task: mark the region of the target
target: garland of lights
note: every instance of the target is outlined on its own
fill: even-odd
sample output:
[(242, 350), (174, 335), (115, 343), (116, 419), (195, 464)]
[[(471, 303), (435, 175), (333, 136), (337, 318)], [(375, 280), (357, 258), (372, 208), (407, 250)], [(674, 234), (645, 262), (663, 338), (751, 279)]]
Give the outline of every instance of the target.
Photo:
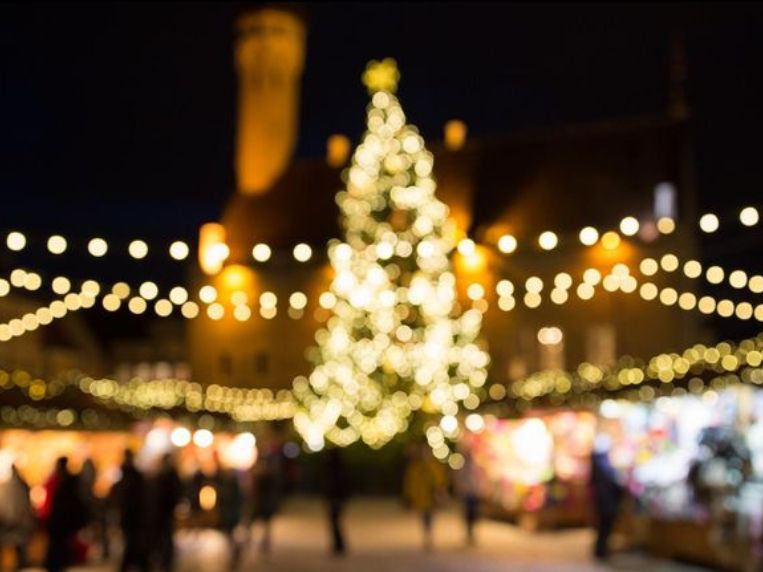
[[(692, 292), (679, 293), (670, 286), (661, 288), (649, 281), (639, 285), (627, 264), (620, 262), (613, 265), (609, 274), (602, 276), (600, 270), (592, 267), (583, 271), (582, 280), (574, 290), (580, 300), (590, 300), (595, 294), (595, 287), (600, 284), (608, 292), (638, 293), (644, 301), (657, 301), (667, 306), (677, 305), (685, 311), (697, 310), (706, 315), (714, 313), (725, 318), (735, 317), (742, 320), (754, 319), (763, 322), (763, 305), (746, 301), (736, 302), (707, 295), (698, 297)], [(108, 312), (118, 311), (124, 304), (133, 314), (140, 315), (147, 311), (151, 302), (157, 317), (169, 317), (177, 306), (185, 319), (193, 319), (199, 316), (202, 305), (206, 304), (205, 313), (211, 320), (222, 320), (226, 315), (226, 309), (215, 288), (208, 284), (199, 289), (197, 301), (190, 300), (188, 290), (181, 285), (170, 288), (166, 298), (159, 298), (159, 288), (152, 281), (146, 281), (133, 289), (125, 282), (115, 282), (110, 292), (102, 296), (102, 305)], [(66, 316), (69, 312), (92, 308), (102, 291), (99, 283), (93, 279), (83, 280), (79, 294), (71, 292), (73, 279), (58, 275), (51, 282), (51, 290), (63, 298), (0, 325), (0, 344)], [(737, 270), (727, 273), (719, 266), (710, 266), (705, 274), (710, 283), (719, 284), (727, 274), (732, 286), (738, 289), (746, 287), (754, 294), (763, 293), (763, 276), (755, 275), (748, 278), (744, 271)], [(646, 256), (636, 266), (643, 276), (652, 277), (661, 270), (669, 274), (675, 272), (682, 265), (676, 255), (667, 252), (658, 259)], [(0, 297), (7, 295), (11, 286), (36, 291), (44, 283), (39, 274), (16, 268), (10, 274), (10, 284), (0, 278)], [(561, 305), (568, 302), (574, 281), (568, 272), (555, 274), (549, 296), (551, 303)], [(525, 293), (522, 300), (527, 309), (535, 309), (541, 305), (544, 282), (539, 276), (529, 276), (524, 283)], [(507, 312), (516, 308), (515, 283), (503, 278), (495, 286), (498, 309)], [(247, 321), (254, 315), (244, 291), (233, 291), (229, 301), (233, 307), (232, 316), (238, 321)], [(476, 281), (467, 287), (466, 294), (473, 303), (473, 309), (483, 313), (489, 309), (484, 286)], [(259, 295), (260, 317), (272, 320), (277, 314), (278, 295), (267, 290)], [(309, 302), (304, 292), (296, 291), (290, 294), (288, 315), (293, 319), (301, 319)], [(324, 292), (318, 299), (317, 321), (326, 321), (326, 312), (335, 309), (337, 298), (333, 292)], [(702, 265), (694, 259), (683, 263), (683, 275), (696, 280), (702, 275)]]
[[(601, 232), (593, 226), (584, 226), (578, 234), (578, 241), (584, 246), (590, 247), (600, 244), (607, 250), (614, 250), (620, 245), (621, 236), (632, 237), (642, 231), (642, 223), (634, 216), (623, 217), (618, 226), (619, 231), (612, 230)], [(150, 252), (162, 249), (149, 246), (143, 239), (136, 239), (129, 242), (127, 249), (129, 256), (137, 260), (145, 259)], [(559, 234), (550, 230), (539, 232), (534, 245), (542, 251), (554, 250), (559, 244)], [(87, 240), (87, 250), (90, 255), (97, 258), (105, 256), (110, 250), (108, 241), (100, 236)], [(25, 233), (15, 230), (6, 235), (6, 247), (13, 252), (19, 252), (25, 249), (28, 241)], [(738, 216), (739, 222), (746, 227), (755, 227), (760, 221), (759, 209), (754, 206), (748, 206), (741, 209)], [(58, 255), (64, 254), (68, 249), (70, 241), (60, 235), (52, 235), (47, 239), (46, 248), (51, 254)], [(507, 233), (499, 237), (495, 244), (499, 251), (505, 254), (511, 254), (519, 249), (519, 242), (515, 236)], [(719, 228), (720, 224), (717, 214), (705, 213), (699, 218), (698, 225), (701, 231), (708, 234), (716, 232)], [(190, 255), (190, 248), (186, 242), (178, 240), (169, 245), (167, 252), (171, 258), (180, 261), (184, 260)], [(663, 217), (654, 222), (647, 220), (657, 234), (672, 234), (676, 228), (675, 220), (668, 217)], [(266, 262), (271, 258), (272, 248), (265, 243), (255, 243), (251, 251), (253, 259), (257, 262)], [(292, 253), (294, 259), (300, 262), (308, 262), (312, 257), (312, 248), (303, 242), (293, 246)], [(458, 243), (459, 252), (469, 251), (475, 242), (467, 238)]]
[(10, 372), (0, 370), (0, 391), (15, 389), (21, 390), (33, 403), (59, 396), (70, 387), (81, 393), (92, 397), (102, 403), (127, 411), (169, 410), (182, 409), (191, 414), (205, 413), (225, 415), (238, 422), (272, 421), (292, 418), (294, 411), (294, 404), (290, 390), (281, 390), (275, 393), (268, 389), (245, 389), (212, 385), (204, 387), (197, 383), (184, 380), (168, 379), (145, 381), (136, 378), (124, 384), (110, 378), (94, 379), (76, 370), (48, 382), (20, 369)]
[(526, 378), (512, 383), (509, 392), (513, 398), (524, 401), (528, 404), (545, 399), (554, 405), (561, 405), (569, 399), (592, 393), (602, 393), (612, 395), (636, 389), (636, 397), (643, 400), (650, 400), (657, 396), (656, 389), (649, 384), (656, 384), (658, 389), (675, 390), (674, 383), (685, 379), (688, 390), (698, 394), (709, 388), (717, 390), (734, 383), (763, 384), (763, 333), (753, 338), (747, 339), (736, 344), (722, 342), (714, 346), (696, 344), (681, 353), (663, 353), (644, 361), (628, 357), (621, 358), (613, 367), (604, 367), (585, 362), (571, 372), (549, 370), (536, 373)]

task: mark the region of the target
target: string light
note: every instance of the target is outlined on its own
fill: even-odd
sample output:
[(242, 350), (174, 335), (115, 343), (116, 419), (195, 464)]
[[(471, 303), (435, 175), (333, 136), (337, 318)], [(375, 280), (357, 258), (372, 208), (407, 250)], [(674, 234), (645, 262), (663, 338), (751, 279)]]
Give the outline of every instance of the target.
[(138, 259), (144, 259), (148, 254), (149, 248), (146, 242), (142, 240), (133, 240), (128, 247), (128, 251), (131, 257)]
[(759, 221), (759, 214), (758, 210), (754, 207), (749, 206), (742, 209), (739, 216), (740, 222), (745, 226), (751, 227), (757, 225)]
[(67, 242), (65, 238), (59, 235), (54, 235), (48, 238), (47, 245), (48, 251), (54, 254), (59, 255), (65, 252), (67, 248)]
[(24, 249), (26, 245), (27, 241), (25, 235), (17, 231), (13, 231), (8, 234), (6, 240), (6, 244), (9, 250), (16, 251), (20, 251)]
[(544, 250), (553, 250), (558, 244), (558, 237), (554, 232), (550, 231), (545, 231), (539, 235), (538, 242), (539, 246)]
[(181, 241), (174, 241), (169, 248), (169, 253), (172, 258), (179, 261), (184, 260), (189, 256), (190, 250), (188, 246), (185, 242)]

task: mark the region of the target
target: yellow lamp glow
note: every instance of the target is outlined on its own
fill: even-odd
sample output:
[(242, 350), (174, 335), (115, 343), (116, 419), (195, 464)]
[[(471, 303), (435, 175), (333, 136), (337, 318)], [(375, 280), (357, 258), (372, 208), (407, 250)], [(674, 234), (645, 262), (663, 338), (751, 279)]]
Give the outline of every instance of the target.
[(218, 223), (206, 223), (200, 228), (198, 257), (200, 266), (203, 272), (209, 275), (214, 275), (220, 272), (229, 254), (229, 249), (226, 243), (226, 232), (224, 227)]

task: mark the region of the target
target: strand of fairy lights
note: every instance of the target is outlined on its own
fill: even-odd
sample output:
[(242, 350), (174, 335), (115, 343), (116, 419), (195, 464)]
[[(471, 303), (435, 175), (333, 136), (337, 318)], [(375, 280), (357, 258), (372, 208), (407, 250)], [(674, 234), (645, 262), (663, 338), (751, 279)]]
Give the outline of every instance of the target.
[[(583, 362), (573, 371), (547, 370), (533, 374), (510, 385), (510, 392), (514, 397), (528, 401), (552, 395), (578, 395), (600, 390), (613, 392), (641, 387), (640, 392), (643, 399), (655, 398), (654, 388), (644, 385), (651, 382), (663, 387), (688, 378), (688, 389), (693, 392), (703, 392), (709, 385), (716, 388), (720, 385), (726, 385), (730, 381), (763, 385), (763, 335), (736, 343), (721, 342), (712, 347), (697, 343), (680, 353), (662, 353), (644, 361), (626, 357), (622, 358), (611, 368)], [(713, 377), (709, 382), (701, 377), (709, 374)]]
[[(618, 247), (622, 237), (634, 237), (648, 225), (652, 233), (649, 237), (650, 241), (660, 235), (672, 234), (676, 229), (675, 220), (668, 217), (652, 220), (639, 221), (634, 215), (622, 218), (616, 230), (601, 231), (594, 226), (584, 226), (577, 235), (578, 241), (583, 246), (593, 246), (600, 244), (605, 248), (611, 250)], [(190, 248), (187, 242), (179, 240), (173, 242), (166, 248), (150, 246), (144, 239), (134, 239), (127, 244), (127, 254), (138, 261), (146, 258), (150, 252), (165, 251), (173, 259), (180, 261), (187, 259), (190, 253)], [(522, 243), (527, 249), (546, 251), (554, 250), (560, 243), (560, 233), (550, 230), (546, 230), (537, 234), (535, 238)], [(87, 240), (86, 249), (91, 256), (99, 258), (112, 251), (107, 240), (101, 237), (94, 237)], [(7, 234), (5, 244), (9, 251), (19, 252), (25, 249), (28, 244), (27, 235), (15, 229)], [(738, 221), (746, 228), (757, 226), (760, 220), (759, 209), (754, 206), (745, 206), (738, 214)], [(51, 254), (58, 255), (64, 254), (69, 248), (70, 240), (61, 235), (56, 234), (48, 237), (46, 247)], [(715, 213), (705, 213), (698, 219), (698, 227), (703, 233), (712, 234), (720, 228), (720, 220)], [(495, 244), (499, 251), (505, 254), (511, 254), (520, 247), (520, 243), (514, 235), (507, 233), (499, 237)], [(267, 262), (272, 257), (273, 249), (266, 243), (259, 242), (252, 245), (251, 253), (255, 262)], [(307, 262), (313, 257), (313, 249), (309, 244), (298, 243), (291, 249), (293, 258), (300, 262)], [(467, 237), (459, 243), (459, 249), (468, 249), (473, 240)]]
[[(170, 287), (167, 297), (158, 298), (159, 288), (154, 282), (146, 281), (134, 289), (124, 282), (116, 282), (109, 292), (101, 297), (104, 310), (114, 312), (124, 306), (135, 315), (144, 314), (151, 306), (158, 317), (170, 317), (177, 307), (184, 319), (195, 319), (204, 309), (206, 316), (215, 321), (223, 319), (230, 313), (238, 322), (248, 321), (254, 315), (246, 293), (239, 290), (230, 295), (231, 313), (219, 297), (216, 289), (208, 284), (200, 288), (197, 301), (191, 300), (187, 289), (182, 286)], [(754, 305), (745, 301), (737, 303), (707, 295), (699, 297), (692, 292), (679, 292), (669, 286), (661, 288), (649, 281), (639, 284), (625, 263), (616, 263), (609, 274), (603, 276), (597, 268), (588, 268), (583, 273), (582, 280), (573, 290), (580, 300), (592, 300), (597, 284), (609, 292), (621, 291), (627, 293), (637, 292), (644, 301), (657, 301), (666, 306), (676, 305), (686, 311), (696, 309), (705, 315), (715, 313), (724, 318), (736, 317), (743, 320), (754, 318), (763, 322), (763, 304)], [(59, 275), (51, 282), (54, 292), (65, 297), (0, 326), (0, 342), (7, 341), (65, 316), (67, 312), (93, 307), (95, 299), (101, 292), (100, 286), (95, 280), (84, 280), (80, 294), (70, 293), (72, 280)], [(574, 281), (568, 272), (560, 272), (554, 276), (552, 288), (547, 298), (553, 303), (561, 306), (569, 301)], [(680, 266), (677, 257), (670, 253), (662, 256), (659, 263), (652, 257), (644, 258), (637, 266), (644, 276), (652, 276), (660, 269), (671, 273)], [(525, 291), (522, 301), (528, 309), (538, 308), (543, 300), (544, 281), (540, 277), (532, 276), (524, 280)], [(516, 308), (515, 287), (511, 280), (503, 279), (496, 283), (497, 307), (506, 312)], [(260, 317), (272, 319), (278, 315), (278, 295), (266, 290), (258, 296)], [(293, 319), (301, 319), (309, 300), (302, 291), (290, 293), (288, 315)], [(472, 283), (467, 288), (467, 296), (483, 314), (488, 308), (485, 289), (480, 283)], [(318, 298), (318, 307), (323, 310), (330, 310), (337, 301), (330, 292), (325, 292)], [(684, 266), (684, 273), (689, 277), (697, 277), (702, 270), (697, 261), (688, 261)], [(756, 294), (758, 277), (753, 276), (747, 284)], [(28, 276), (40, 276), (35, 273), (21, 272)], [(18, 277), (16, 283), (21, 284), (23, 277)]]
[(24, 392), (34, 403), (58, 396), (66, 389), (72, 387), (105, 403), (113, 404), (119, 407), (143, 410), (159, 409), (168, 410), (180, 408), (192, 413), (225, 414), (235, 421), (242, 422), (287, 419), (293, 415), (294, 406), (290, 390), (272, 391), (268, 389), (246, 389), (220, 386), (215, 384), (203, 387), (198, 383), (176, 379), (145, 380), (134, 379), (124, 384), (110, 378), (96, 379), (75, 371), (50, 381), (43, 380), (23, 370), (6, 371), (0, 369), (0, 391), (17, 388)]

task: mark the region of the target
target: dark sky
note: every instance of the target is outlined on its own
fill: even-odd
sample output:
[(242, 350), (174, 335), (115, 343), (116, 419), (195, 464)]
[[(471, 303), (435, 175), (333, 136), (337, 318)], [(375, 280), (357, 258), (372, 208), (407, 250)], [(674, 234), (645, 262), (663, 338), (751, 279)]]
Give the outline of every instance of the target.
[[(545, 126), (661, 113), (668, 106), (669, 46), (678, 30), (685, 34), (688, 56), (689, 91), (701, 208), (733, 213), (741, 205), (763, 203), (763, 172), (760, 168), (760, 141), (763, 130), (763, 9), (754, 5), (686, 4), (612, 5), (326, 3), (311, 6), (306, 69), (303, 83), (299, 155), (321, 155), (327, 135), (342, 131), (357, 140), (364, 127), (366, 94), (358, 79), (368, 59), (394, 56), (402, 69), (401, 98), (409, 118), (430, 138), (439, 138), (444, 121), (456, 117), (465, 119), (474, 135), (498, 134)], [(193, 238), (200, 223), (213, 219), (232, 190), (236, 84), (232, 59), (232, 24), (246, 3), (78, 4), (24, 4), (0, 6), (0, 231), (11, 227), (38, 233), (38, 241), (54, 230), (82, 239), (103, 233), (106, 237)], [(709, 258), (732, 250), (741, 254), (743, 263), (756, 261), (761, 234), (713, 238), (704, 242)], [(47, 260), (50, 273), (69, 261)]]
[[(409, 117), (429, 137), (440, 137), (442, 123), (453, 117), (465, 118), (473, 134), (495, 134), (539, 126), (654, 113), (667, 107), (669, 42), (675, 30), (684, 29), (689, 53), (689, 91), (694, 117), (702, 203), (712, 206), (721, 201), (746, 202), (762, 188), (757, 146), (763, 126), (763, 85), (760, 68), (763, 45), (763, 10), (754, 6), (670, 5), (624, 6), (608, 5), (415, 4), (359, 3), (314, 5), (310, 11), (307, 63), (303, 86), (300, 155), (322, 154), (326, 135), (341, 131), (357, 139), (363, 129), (366, 95), (358, 80), (366, 60), (390, 55), (398, 58), (403, 76), (400, 93)], [(144, 234), (193, 233), (198, 223), (212, 217), (233, 186), (232, 164), (235, 94), (231, 41), (233, 19), (246, 4), (100, 4), (46, 5), (29, 3), (0, 7), (0, 188), (4, 204), (2, 224), (37, 225), (129, 231), (142, 226)]]

